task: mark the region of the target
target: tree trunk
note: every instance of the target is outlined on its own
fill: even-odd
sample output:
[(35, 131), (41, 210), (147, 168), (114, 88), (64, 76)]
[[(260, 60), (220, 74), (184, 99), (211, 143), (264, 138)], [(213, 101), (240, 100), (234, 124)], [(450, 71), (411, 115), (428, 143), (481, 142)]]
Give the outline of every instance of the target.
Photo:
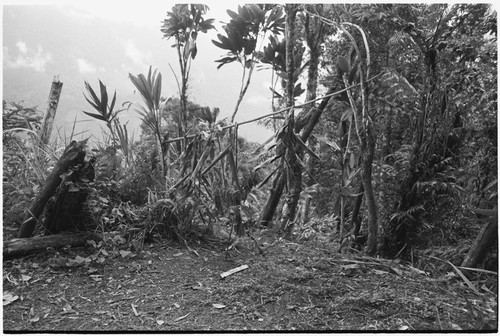
[[(242, 192), (238, 178), (237, 170), (237, 166), (233, 154), (232, 149), (226, 156), (228, 159), (232, 174), (233, 190), (234, 190), (231, 197), (231, 210), (232, 222), (235, 227), (235, 231), (238, 236), (244, 236), (245, 232), (242, 221), (241, 210)], [(230, 132), (230, 139), (232, 139), (232, 136)]]
[[(295, 19), (297, 11), (297, 5), (285, 5), (286, 19), (285, 27), (286, 41), (286, 62), (287, 80), (286, 93), (287, 107), (291, 108), (287, 119), (288, 125), (287, 129), (288, 135), (284, 137), (286, 148), (285, 158), (289, 166), (290, 171), (287, 175), (288, 193), (284, 210), (284, 214), (282, 221), (281, 228), (285, 234), (286, 238), (290, 239), (293, 230), (298, 201), (300, 197), (302, 177), (302, 171), (298, 159), (299, 152), (295, 151), (293, 142), (294, 130), (294, 113), (293, 109), (294, 103), (294, 74), (295, 70), (294, 57), (295, 27)], [(283, 169), (287, 169), (285, 164)]]
[(42, 213), (47, 202), (54, 194), (61, 181), (61, 175), (67, 171), (72, 166), (79, 163), (83, 163), (84, 158), (86, 153), (84, 149), (87, 139), (80, 142), (72, 141), (65, 150), (49, 176), (47, 178), (45, 184), (37, 195), (32, 205), (25, 215), (26, 219), (22, 224), (17, 238), (26, 238), (31, 236), (34, 230), (39, 217)]
[(307, 195), (305, 198), (303, 206), (302, 215), (302, 225), (307, 224), (309, 220), (310, 213), (310, 209), (312, 197), (313, 196)]
[(392, 152), (392, 143), (393, 133), (392, 129), (393, 115), (394, 113), (392, 107), (391, 109), (390, 107), (386, 113), (386, 118), (384, 128), (384, 136), (382, 148), (382, 158), (386, 164), (389, 157), (389, 156)]
[(48, 100), (47, 109), (45, 113), (41, 127), (40, 134), (40, 140), (43, 145), (49, 144), (50, 137), (52, 130), (57, 108), (61, 93), (62, 89), (63, 83), (59, 81), (56, 77), (54, 77), (50, 91)]
[(364, 194), (364, 187), (362, 183), (361, 183), (357, 193), (359, 194), (356, 198), (353, 210), (351, 214), (351, 222), (353, 225), (353, 229), (352, 234), (356, 237), (360, 236), (361, 221), (359, 217), (359, 214)]
[[(263, 209), (260, 221), (259, 221), (261, 225), (268, 226), (272, 219), (280, 200), (284, 187), (284, 179), (281, 172), (279, 170), (273, 181), (273, 187), (270, 192), (267, 202)], [(302, 130), (300, 137), (303, 142), (307, 141), (315, 126), (318, 122), (321, 115), (331, 98), (332, 97), (325, 97), (317, 108), (311, 108), (308, 113), (310, 117)], [(335, 88), (331, 86), (326, 95), (331, 94), (335, 92)], [(300, 152), (300, 148), (297, 145), (296, 152)]]
[(339, 162), (341, 174), (340, 179), (341, 184), (340, 188), (340, 192), (336, 201), (335, 206), (335, 210), (339, 217), (337, 224), (337, 230), (339, 237), (339, 253), (341, 253), (343, 245), (344, 233), (345, 214), (344, 189), (346, 185), (347, 175), (348, 175), (347, 170), (349, 167), (350, 155), (347, 151), (347, 147), (350, 134), (349, 134), (347, 125), (347, 121), (341, 121), (339, 126), (340, 150), (339, 156), (340, 160)]
[(285, 24), (286, 46), (286, 71), (287, 75), (286, 90), (286, 107), (294, 107), (294, 80), (295, 64), (294, 60), (295, 32), (295, 19), (297, 11), (296, 5), (291, 4), (287, 4), (285, 7), (286, 20)]
[(281, 172), (282, 171), (278, 171), (273, 181), (273, 185), (270, 191), (270, 194), (262, 212), (260, 221), (259, 222), (261, 226), (271, 227), (272, 219), (275, 211), (279, 203), (285, 185), (283, 176)]
[[(324, 23), (317, 17), (306, 14), (306, 20), (304, 25), (307, 45), (309, 49), (309, 61), (306, 90), (306, 101), (310, 101), (316, 99), (317, 93), (319, 64), (321, 53), (321, 44), (325, 35), (326, 31)], [(306, 174), (306, 185), (309, 186), (313, 185), (315, 181), (313, 179), (315, 168), (318, 164), (317, 160), (314, 156), (308, 155), (306, 162), (306, 167), (310, 174)], [(308, 223), (309, 218), (309, 211), (312, 198), (307, 196), (304, 203), (304, 208), (302, 220), (302, 224)], [(315, 12), (319, 14), (323, 14), (323, 4), (317, 4), (315, 5), (306, 5), (311, 12)], [(308, 144), (309, 148), (314, 149), (317, 143), (316, 137), (309, 137), (307, 144)], [(312, 106), (313, 108), (316, 104), (314, 102)]]
[(64, 233), (52, 235), (29, 238), (15, 238), (4, 242), (3, 247), (3, 258), (10, 258), (22, 256), (33, 253), (45, 251), (48, 247), (57, 248), (61, 248), (68, 245), (75, 247), (85, 245), (88, 240), (101, 241), (102, 237), (96, 233), (90, 232), (79, 232), (75, 233)]
[(463, 267), (476, 268), (483, 260), (486, 254), (495, 242), (498, 234), (497, 230), (498, 226), (498, 222), (488, 222), (481, 230), (464, 260), (461, 265)]
[(366, 199), (366, 204), (368, 211), (368, 237), (366, 249), (366, 253), (371, 256), (376, 254), (378, 234), (378, 220), (376, 200), (372, 182), (372, 166), (375, 149), (375, 140), (372, 131), (372, 124), (368, 123), (366, 126), (366, 138), (364, 142), (366, 142), (366, 147), (362, 152), (362, 181)]

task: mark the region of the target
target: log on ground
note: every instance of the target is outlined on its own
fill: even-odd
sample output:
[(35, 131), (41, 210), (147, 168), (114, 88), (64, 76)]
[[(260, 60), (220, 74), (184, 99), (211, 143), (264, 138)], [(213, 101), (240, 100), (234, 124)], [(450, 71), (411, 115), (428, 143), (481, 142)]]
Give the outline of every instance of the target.
[(61, 248), (65, 246), (77, 247), (85, 245), (88, 240), (100, 241), (103, 238), (98, 234), (91, 232), (73, 232), (69, 233), (64, 233), (44, 236), (40, 236), (29, 238), (15, 238), (10, 240), (4, 241), (3, 248), (3, 259), (22, 256), (43, 251), (50, 247), (55, 248)]

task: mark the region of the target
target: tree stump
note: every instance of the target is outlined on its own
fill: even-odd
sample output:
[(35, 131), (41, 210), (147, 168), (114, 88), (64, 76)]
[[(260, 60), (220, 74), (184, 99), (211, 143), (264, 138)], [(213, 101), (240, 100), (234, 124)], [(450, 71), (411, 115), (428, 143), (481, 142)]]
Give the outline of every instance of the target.
[[(26, 238), (32, 236), (35, 227), (48, 203), (56, 204), (63, 201), (64, 197), (71, 191), (75, 191), (75, 185), (71, 179), (82, 179), (93, 180), (93, 174), (86, 165), (85, 158), (86, 153), (84, 148), (88, 140), (84, 140), (79, 142), (73, 141), (67, 146), (59, 160), (50, 174), (41, 190), (35, 198), (32, 205), (26, 212), (26, 218), (22, 224), (18, 234), (18, 238)], [(55, 227), (52, 221), (45, 221), (46, 227), (52, 233), (57, 231), (61, 231), (62, 227), (58, 223)], [(81, 195), (75, 195), (77, 197), (69, 202), (82, 202)], [(69, 206), (68, 210), (74, 210), (74, 207)], [(51, 216), (50, 211), (47, 213), (49, 220)], [(66, 182), (61, 186), (64, 176)], [(80, 169), (84, 169), (80, 172), (74, 173)], [(71, 187), (69, 182), (73, 183)], [(61, 191), (66, 190), (66, 193)]]

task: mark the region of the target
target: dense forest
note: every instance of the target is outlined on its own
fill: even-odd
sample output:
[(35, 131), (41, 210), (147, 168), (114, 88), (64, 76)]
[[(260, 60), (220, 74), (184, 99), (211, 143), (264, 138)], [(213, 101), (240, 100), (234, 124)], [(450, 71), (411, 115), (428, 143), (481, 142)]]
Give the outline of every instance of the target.
[[(228, 10), (224, 26), (212, 43), (221, 50), (221, 58), (214, 61), (214, 67), (239, 64), (241, 85), (229, 118), (220, 118), (219, 108), (196, 105), (189, 89), (191, 64), (204, 55), (196, 44), (214, 25), (207, 5), (174, 5), (158, 28), (178, 58), (175, 80), (179, 96), (169, 99), (162, 90), (162, 74), (152, 66), (142, 74), (129, 74), (129, 80), (143, 100), (116, 106), (116, 95), (103, 83), (81, 83), (88, 106), (81, 106), (82, 112), (103, 126), (106, 139), (89, 149), (86, 140), (67, 139), (67, 148), (57, 148), (42, 138), (49, 119), (38, 109), (3, 100), (3, 204), (4, 240), (16, 232), (11, 245), (4, 243), (4, 253), (17, 254), (15, 242), (72, 231), (98, 233), (107, 249), (119, 255), (136, 254), (151, 245), (171, 241), (196, 254), (194, 241), (219, 242), (226, 254), (245, 242), (261, 255), (265, 255), (264, 240), (294, 242), (337, 253), (373, 260), (398, 260), (436, 276), (454, 270), (470, 288), (474, 279), (492, 293), (498, 290), (489, 277), (497, 273), (497, 17), (489, 4), (332, 4), (240, 5), (236, 11)], [(272, 70), (272, 109), (263, 117), (235, 123), (241, 102), (245, 99), (254, 72), (264, 68)], [(238, 135), (239, 126), (249, 123), (261, 123), (275, 134), (265, 143), (251, 143)], [(120, 122), (120, 112), (133, 110), (142, 119), (140, 139), (132, 143), (126, 124)], [(224, 94), (224, 87), (216, 87), (213, 94)], [(110, 231), (116, 233), (111, 240), (105, 238)], [(57, 170), (64, 162), (66, 170)]]

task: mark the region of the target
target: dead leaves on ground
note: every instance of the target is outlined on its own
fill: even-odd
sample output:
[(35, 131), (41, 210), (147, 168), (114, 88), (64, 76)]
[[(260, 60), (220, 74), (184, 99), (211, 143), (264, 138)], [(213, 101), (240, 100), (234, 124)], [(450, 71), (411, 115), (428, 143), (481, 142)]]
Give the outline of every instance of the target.
[[(94, 245), (90, 256), (81, 254), (67, 257), (54, 253), (51, 262), (31, 263), (35, 268), (20, 264), (15, 267), (5, 268), (4, 281), (10, 289), (4, 293), (4, 305), (12, 312), (21, 312), (24, 322), (37, 325), (31, 329), (51, 327), (57, 322), (66, 325), (74, 321), (89, 329), (105, 326), (107, 328), (136, 326), (145, 330), (162, 329), (179, 329), (196, 326), (203, 329), (207, 322), (211, 328), (223, 328), (223, 323), (229, 323), (237, 328), (298, 329), (309, 328), (332, 329), (348, 329), (354, 327), (373, 330), (388, 328), (402, 331), (433, 327), (457, 330), (470, 328), (470, 324), (457, 320), (457, 316), (473, 311), (478, 320), (496, 310), (496, 301), (481, 302), (470, 298), (475, 296), (466, 285), (459, 287), (461, 280), (459, 276), (438, 281), (423, 271), (404, 263), (355, 255), (323, 254), (299, 244), (275, 244), (266, 258), (254, 257), (244, 259), (238, 264), (214, 260), (222, 256), (211, 250), (201, 258), (193, 258), (186, 250), (152, 253), (129, 250), (121, 246)], [(33, 305), (35, 295), (27, 287), (38, 282), (56, 293), (49, 295), (49, 303), (55, 305), (47, 310), (47, 305)], [(222, 280), (220, 276), (221, 272), (234, 269), (239, 264), (250, 265), (242, 272), (236, 272)], [(62, 280), (63, 275), (78, 282), (86, 290), (75, 297), (78, 285)], [(469, 306), (457, 296), (457, 292), (469, 295)], [(98, 258), (104, 258), (109, 271), (105, 274)], [(30, 297), (26, 299), (14, 288), (23, 288)], [(483, 293), (482, 286), (474, 285)]]

